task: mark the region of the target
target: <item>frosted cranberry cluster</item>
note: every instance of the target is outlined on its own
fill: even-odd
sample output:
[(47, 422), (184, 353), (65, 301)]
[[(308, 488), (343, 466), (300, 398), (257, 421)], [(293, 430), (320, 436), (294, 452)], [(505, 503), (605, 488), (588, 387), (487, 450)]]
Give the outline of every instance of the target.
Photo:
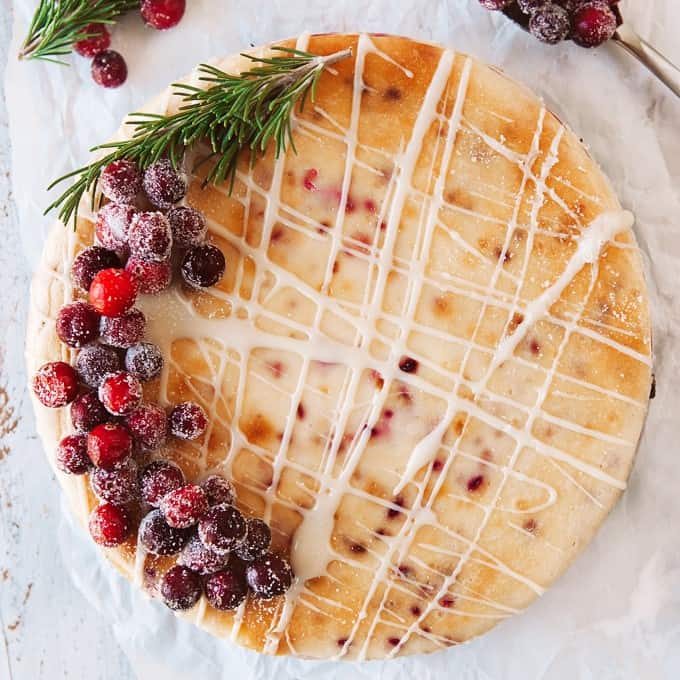
[[(101, 504), (89, 516), (89, 531), (97, 544), (107, 547), (119, 546), (129, 538), (139, 517), (146, 512), (138, 528), (138, 540), (152, 555), (179, 555), (177, 563), (164, 574), (160, 586), (161, 597), (172, 610), (188, 609), (204, 594), (217, 609), (234, 609), (249, 595), (270, 599), (285, 592), (292, 584), (292, 570), (285, 559), (270, 551), (271, 531), (262, 520), (245, 518), (235, 506), (234, 486), (224, 477), (211, 476), (200, 485), (188, 483), (178, 465), (157, 458), (168, 437), (193, 441), (205, 436), (209, 418), (199, 404), (190, 401), (177, 404), (168, 412), (158, 404), (145, 401), (143, 384), (158, 377), (165, 363), (159, 347), (144, 340), (146, 320), (142, 311), (134, 306), (139, 293), (158, 294), (171, 284), (174, 257), (186, 284), (195, 288), (216, 285), (226, 269), (223, 253), (208, 241), (205, 217), (192, 207), (174, 205), (186, 194), (186, 183), (166, 159), (153, 164), (143, 174), (133, 162), (122, 160), (105, 167), (98, 186), (109, 202), (97, 213), (95, 231), (98, 244), (81, 251), (70, 268), (73, 287), (88, 296), (65, 305), (56, 316), (56, 332), (61, 341), (78, 352), (73, 366), (63, 361), (44, 364), (34, 376), (32, 386), (37, 399), (50, 409), (69, 405), (74, 432), (61, 439), (55, 456), (58, 468), (69, 475), (89, 474), (91, 489)], [(140, 203), (157, 210), (140, 210)]]

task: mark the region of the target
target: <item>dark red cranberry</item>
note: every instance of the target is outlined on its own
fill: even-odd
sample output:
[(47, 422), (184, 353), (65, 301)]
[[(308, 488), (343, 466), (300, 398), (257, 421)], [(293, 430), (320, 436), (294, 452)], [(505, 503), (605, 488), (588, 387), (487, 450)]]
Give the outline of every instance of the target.
[(102, 340), (107, 344), (115, 347), (124, 348), (128, 348), (140, 342), (144, 335), (146, 320), (144, 314), (138, 309), (134, 308), (117, 317), (103, 317), (100, 328)]
[(114, 203), (108, 203), (97, 212), (95, 223), (95, 233), (98, 243), (110, 250), (119, 251), (124, 250), (127, 246), (127, 238), (132, 220), (137, 211), (134, 206)]
[(87, 441), (88, 454), (92, 462), (98, 467), (106, 469), (112, 469), (131, 456), (132, 448), (132, 439), (127, 429), (123, 425), (112, 423), (106, 423), (97, 426), (88, 433)]
[(129, 204), (133, 204), (141, 188), (142, 182), (142, 175), (137, 165), (134, 161), (126, 159), (120, 159), (111, 162), (104, 169), (101, 174), (98, 185), (103, 195), (115, 203)]
[(89, 300), (93, 307), (102, 315), (113, 317), (122, 315), (134, 305), (137, 295), (137, 285), (131, 274), (123, 269), (103, 269), (95, 275), (89, 291)]
[(178, 206), (173, 208), (168, 212), (167, 217), (171, 227), (173, 240), (173, 244), (177, 247), (182, 248), (186, 248), (200, 244), (205, 240), (207, 233), (207, 224), (203, 214), (194, 208), (187, 206)]
[(140, 381), (130, 373), (123, 371), (106, 376), (99, 388), (99, 398), (109, 412), (110, 413), (117, 416), (123, 416), (132, 413), (141, 403), (143, 392)]
[(141, 14), (145, 23), (155, 29), (160, 30), (167, 30), (177, 25), (183, 17), (186, 6), (186, 0), (142, 0), (140, 7)]
[(107, 421), (110, 416), (94, 392), (87, 392), (78, 396), (72, 403), (70, 408), (71, 420), (74, 428), (77, 432), (86, 433), (98, 425)]
[(243, 575), (237, 570), (227, 567), (227, 568), (209, 576), (205, 582), (205, 592), (208, 602), (215, 608), (219, 610), (231, 610), (235, 609), (246, 599), (248, 592), (248, 586)]
[(178, 553), (185, 545), (191, 534), (190, 530), (173, 528), (168, 525), (160, 511), (156, 509), (147, 514), (143, 519), (139, 528), (139, 537), (142, 544), (146, 550), (155, 555), (173, 555)]
[(59, 339), (70, 347), (79, 348), (95, 340), (99, 334), (100, 314), (90, 305), (80, 300), (66, 305), (59, 310), (56, 320), (56, 331)]
[(513, 0), (479, 0), (480, 3), (484, 8), (495, 11), (499, 11), (504, 9), (511, 4)]
[(136, 214), (132, 221), (128, 236), (128, 242), (132, 255), (143, 260), (152, 261), (165, 261), (170, 255), (172, 244), (172, 234), (169, 222), (162, 212), (141, 212)]
[(172, 435), (181, 439), (188, 440), (195, 440), (203, 435), (207, 427), (208, 422), (206, 414), (204, 410), (199, 404), (192, 402), (184, 402), (175, 406), (172, 410), (169, 419), (169, 427)]
[(185, 482), (184, 476), (181, 469), (174, 463), (167, 461), (158, 460), (150, 463), (144, 468), (140, 478), (140, 487), (143, 500), (150, 505), (154, 507), (158, 507), (163, 499), (167, 494), (184, 486)]
[(91, 467), (91, 462), (87, 453), (87, 439), (85, 435), (81, 434), (71, 434), (63, 438), (58, 445), (56, 453), (56, 464), (58, 469), (68, 474), (79, 475), (85, 474)]
[(98, 507), (90, 514), (89, 521), (89, 529), (92, 537), (96, 543), (105, 547), (114, 547), (123, 543), (130, 533), (131, 529), (131, 520), (125, 508), (111, 503), (104, 503)]
[(188, 484), (165, 495), (161, 501), (160, 508), (169, 525), (176, 528), (187, 528), (196, 524), (208, 509), (207, 499), (202, 489), (195, 485)]
[(131, 458), (129, 458), (108, 471), (102, 468), (95, 468), (90, 475), (90, 481), (93, 492), (101, 501), (114, 503), (120, 505), (128, 503), (136, 499), (139, 495), (137, 463)]
[(233, 484), (227, 479), (219, 475), (212, 475), (205, 479), (201, 486), (206, 494), (210, 506), (222, 504), (233, 504), (236, 497), (236, 493)]
[(106, 88), (116, 88), (122, 85), (127, 78), (127, 66), (125, 61), (121, 54), (113, 50), (107, 49), (97, 53), (92, 62), (91, 67), (91, 74), (94, 81), (99, 85)]
[(292, 586), (293, 572), (287, 560), (275, 553), (268, 552), (259, 557), (247, 566), (246, 571), (247, 582), (254, 595), (261, 599), (269, 599), (283, 594)]
[(147, 168), (143, 177), (143, 188), (150, 202), (157, 208), (167, 210), (184, 197), (187, 188), (185, 180), (175, 169), (169, 159), (161, 159)]
[(143, 342), (130, 347), (127, 351), (125, 357), (125, 365), (126, 369), (140, 380), (144, 382), (152, 380), (160, 374), (164, 364), (163, 356), (160, 350), (156, 345), (147, 342)]
[(541, 41), (548, 44), (556, 44), (564, 40), (568, 37), (571, 28), (571, 24), (568, 12), (564, 9), (554, 4), (548, 4), (534, 11), (529, 22), (529, 29), (532, 34)]
[(212, 286), (219, 282), (224, 273), (226, 265), (225, 259), (221, 250), (212, 244), (204, 244), (189, 249), (184, 256), (181, 267), (182, 276), (189, 285), (202, 288)]
[(256, 518), (251, 518), (246, 521), (247, 529), (245, 538), (236, 549), (236, 553), (239, 558), (246, 562), (250, 562), (263, 554), (269, 549), (271, 542), (271, 531), (269, 527), (263, 520)]
[(139, 292), (143, 294), (157, 294), (168, 288), (172, 279), (172, 269), (170, 261), (151, 261), (143, 260), (135, 256), (131, 256), (126, 263), (125, 269), (132, 274), (137, 283)]
[(484, 481), (483, 475), (477, 475), (470, 478), (467, 483), (467, 487), (468, 491), (473, 492), (477, 491), (482, 485)]
[(67, 405), (76, 398), (78, 391), (78, 380), (75, 370), (67, 363), (58, 361), (45, 364), (39, 368), (32, 381), (32, 389), (37, 399), (45, 406), (51, 408), (57, 408)]
[(120, 370), (120, 359), (116, 351), (111, 348), (101, 345), (90, 345), (82, 349), (79, 353), (76, 359), (76, 368), (81, 380), (87, 385), (92, 388), (98, 388), (106, 375)]
[(597, 47), (612, 38), (617, 28), (617, 19), (615, 13), (607, 3), (600, 0), (583, 4), (575, 10), (572, 19), (573, 30), (572, 34), (574, 42), (583, 47), (590, 48)]
[(73, 49), (80, 55), (91, 59), (99, 52), (108, 48), (111, 42), (111, 37), (106, 25), (99, 23), (90, 23), (79, 32), (79, 35), (85, 36), (73, 44)]
[(204, 545), (215, 552), (225, 554), (234, 549), (243, 542), (246, 534), (246, 523), (242, 515), (234, 506), (226, 504), (214, 506), (202, 515), (198, 525), (198, 535)]
[(402, 357), (399, 363), (399, 367), (401, 371), (408, 373), (412, 373), (417, 370), (419, 365), (417, 360), (410, 357)]
[(202, 584), (199, 575), (193, 572), (187, 568), (176, 564), (165, 573), (161, 582), (160, 590), (161, 596), (165, 604), (172, 610), (186, 610), (191, 608), (197, 603), (201, 596), (202, 592)]
[(178, 563), (203, 576), (209, 575), (225, 568), (230, 561), (229, 555), (220, 555), (206, 548), (197, 536), (193, 536), (188, 542), (182, 551), (178, 559)]
[(101, 246), (90, 246), (79, 253), (74, 260), (71, 269), (71, 280), (76, 287), (86, 292), (89, 291), (92, 281), (97, 273), (103, 269), (110, 268), (116, 268), (120, 266), (120, 262), (116, 253)]
[(135, 438), (145, 450), (154, 450), (160, 447), (165, 441), (167, 429), (167, 418), (165, 410), (156, 404), (150, 403), (143, 404), (126, 417), (126, 422), (128, 427)]

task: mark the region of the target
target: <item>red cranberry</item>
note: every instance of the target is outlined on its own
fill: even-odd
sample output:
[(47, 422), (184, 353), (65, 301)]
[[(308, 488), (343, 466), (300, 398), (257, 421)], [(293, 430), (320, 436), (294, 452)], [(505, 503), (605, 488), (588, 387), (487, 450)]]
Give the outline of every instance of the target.
[(124, 250), (127, 246), (127, 240), (128, 234), (132, 220), (137, 211), (133, 206), (114, 203), (108, 203), (97, 212), (95, 223), (95, 233), (97, 241), (107, 249), (117, 251)]
[(541, 41), (548, 44), (556, 44), (566, 39), (570, 33), (571, 24), (568, 12), (564, 9), (554, 4), (549, 4), (537, 9), (532, 15), (529, 24), (529, 29), (532, 34)]
[(96, 543), (105, 547), (114, 547), (123, 543), (130, 533), (131, 527), (131, 520), (125, 508), (111, 503), (104, 503), (97, 508), (90, 514), (89, 523), (89, 529), (93, 539)]
[(226, 263), (222, 251), (214, 245), (204, 244), (189, 249), (184, 256), (181, 266), (181, 273), (186, 283), (192, 286), (202, 288), (212, 286), (219, 282), (224, 274)]
[(122, 315), (134, 305), (137, 294), (137, 285), (131, 274), (123, 269), (110, 268), (98, 272), (94, 278), (89, 291), (89, 300), (93, 307), (101, 314), (113, 317)]
[(161, 159), (147, 168), (143, 177), (143, 188), (150, 202), (159, 209), (167, 209), (184, 197), (186, 190), (186, 182), (175, 169), (169, 159)]
[(129, 458), (108, 471), (102, 468), (95, 468), (90, 475), (90, 481), (92, 489), (97, 498), (104, 502), (109, 502), (121, 505), (128, 503), (138, 498), (139, 493), (138, 482), (138, 470), (137, 463), (131, 458)]
[(246, 523), (240, 512), (233, 505), (223, 504), (212, 507), (202, 515), (198, 525), (198, 535), (203, 544), (214, 552), (225, 554), (236, 548), (244, 540), (246, 533)]
[(170, 526), (177, 528), (187, 528), (196, 524), (208, 509), (207, 499), (202, 489), (194, 485), (188, 484), (165, 495), (160, 504), (160, 508)]
[(118, 464), (130, 457), (132, 450), (132, 439), (126, 428), (122, 425), (113, 423), (106, 423), (97, 426), (90, 431), (87, 438), (88, 455), (93, 463), (98, 467), (106, 469), (112, 469)]
[(169, 419), (169, 425), (171, 434), (181, 439), (188, 440), (195, 440), (203, 435), (207, 427), (208, 422), (206, 413), (200, 405), (193, 402), (184, 402), (175, 406), (172, 410)]
[(77, 432), (86, 433), (98, 425), (108, 421), (109, 415), (101, 402), (93, 392), (87, 392), (78, 396), (72, 403), (70, 408), (71, 420), (74, 428)]
[(137, 165), (134, 161), (126, 159), (119, 159), (111, 162), (103, 170), (99, 179), (99, 186), (103, 195), (115, 203), (130, 204), (134, 202), (138, 193), (141, 189), (142, 179), (141, 173)]
[(248, 565), (246, 569), (246, 576), (248, 584), (254, 595), (261, 599), (269, 599), (283, 594), (292, 586), (293, 573), (289, 563), (283, 558), (275, 553), (267, 552)]
[(206, 494), (210, 506), (221, 504), (233, 504), (236, 497), (236, 493), (233, 484), (225, 478), (219, 475), (212, 475), (205, 479), (201, 486)]
[(480, 3), (484, 8), (495, 11), (499, 11), (504, 9), (511, 4), (513, 0), (479, 0)]
[(79, 348), (95, 340), (99, 334), (100, 314), (90, 305), (81, 301), (77, 301), (60, 308), (56, 320), (56, 332), (61, 341), (73, 348)]
[(271, 531), (269, 527), (262, 519), (252, 518), (246, 521), (247, 529), (245, 538), (235, 551), (238, 557), (246, 562), (252, 561), (263, 554), (269, 549), (271, 542)]
[(178, 563), (203, 576), (209, 575), (225, 568), (229, 562), (229, 555), (220, 555), (206, 548), (197, 536), (193, 536), (188, 542), (182, 551), (178, 559)]
[(139, 309), (133, 308), (120, 316), (114, 317), (103, 317), (101, 323), (101, 336), (103, 341), (107, 344), (115, 347), (124, 348), (128, 348), (141, 341), (144, 335), (146, 320), (144, 315)]
[(158, 448), (165, 442), (167, 427), (167, 418), (165, 410), (156, 404), (148, 403), (142, 405), (127, 416), (126, 421), (128, 427), (135, 438), (145, 450), (153, 450)]
[(63, 438), (58, 445), (56, 453), (56, 464), (58, 469), (68, 474), (79, 475), (85, 474), (91, 467), (91, 462), (87, 453), (87, 439), (85, 435), (81, 434), (72, 434)]
[(128, 236), (128, 242), (132, 255), (143, 260), (158, 261), (165, 261), (170, 255), (172, 244), (172, 234), (169, 222), (162, 212), (141, 212), (136, 214), (132, 221)]
[(167, 30), (177, 25), (184, 15), (186, 4), (186, 0), (142, 0), (140, 7), (141, 14), (145, 23), (155, 29), (160, 30)]
[(99, 23), (90, 23), (79, 32), (79, 35), (87, 36), (74, 43), (73, 48), (78, 54), (87, 58), (92, 58), (99, 52), (108, 48), (111, 42), (111, 37), (106, 25)]
[(103, 269), (110, 268), (116, 268), (120, 266), (120, 262), (115, 252), (100, 246), (92, 246), (82, 250), (74, 260), (71, 269), (71, 279), (74, 285), (85, 292), (89, 291), (93, 279), (96, 274)]
[(81, 380), (87, 385), (92, 388), (98, 388), (106, 375), (120, 370), (120, 359), (116, 351), (111, 348), (101, 345), (90, 345), (82, 349), (79, 353), (76, 359), (76, 368)]
[(227, 568), (209, 576), (205, 582), (205, 592), (208, 602), (215, 608), (219, 610), (231, 610), (235, 609), (246, 599), (248, 591), (248, 586), (242, 574), (237, 570), (227, 567)]
[(121, 54), (113, 50), (108, 49), (98, 52), (91, 63), (91, 74), (94, 81), (101, 86), (108, 88), (116, 88), (122, 85), (127, 78), (127, 66), (125, 61)]
[(200, 244), (205, 240), (207, 233), (207, 224), (205, 218), (202, 213), (192, 207), (184, 206), (178, 206), (173, 208), (168, 212), (167, 217), (171, 227), (174, 245), (180, 248), (186, 248)]
[(140, 541), (147, 551), (155, 555), (173, 555), (179, 552), (186, 543), (191, 534), (190, 530), (182, 529), (177, 529), (169, 526), (163, 517), (162, 513), (158, 510), (153, 510), (144, 517), (139, 528), (139, 535)]
[(76, 398), (78, 390), (78, 380), (75, 370), (68, 364), (60, 361), (43, 364), (32, 379), (32, 389), (38, 400), (45, 406), (51, 408), (56, 408), (64, 406), (71, 402)]
[(140, 381), (133, 375), (125, 371), (120, 371), (105, 377), (99, 388), (99, 398), (109, 412), (114, 415), (121, 416), (130, 414), (138, 407), (142, 400), (143, 392)]
[(617, 28), (617, 19), (615, 13), (607, 3), (601, 0), (583, 4), (575, 10), (572, 20), (573, 28), (573, 39), (578, 45), (588, 48), (597, 47), (612, 38)]
[(197, 603), (201, 596), (202, 592), (202, 585), (200, 577), (195, 573), (185, 567), (179, 565), (175, 565), (166, 572), (161, 582), (160, 590), (161, 596), (165, 604), (172, 610), (186, 610), (191, 608)]
[(137, 283), (139, 292), (145, 294), (157, 294), (168, 288), (172, 279), (172, 269), (170, 261), (151, 261), (143, 260), (135, 256), (131, 256), (126, 263), (125, 269), (131, 273)]
[(140, 478), (140, 484), (142, 499), (151, 506), (158, 507), (163, 499), (167, 494), (184, 486), (185, 482), (184, 476), (180, 468), (175, 464), (168, 461), (157, 460), (148, 464), (143, 471)]
[(156, 345), (147, 342), (143, 342), (132, 346), (127, 351), (125, 357), (125, 365), (126, 369), (140, 380), (144, 382), (152, 380), (160, 374), (164, 364), (163, 356), (160, 350)]

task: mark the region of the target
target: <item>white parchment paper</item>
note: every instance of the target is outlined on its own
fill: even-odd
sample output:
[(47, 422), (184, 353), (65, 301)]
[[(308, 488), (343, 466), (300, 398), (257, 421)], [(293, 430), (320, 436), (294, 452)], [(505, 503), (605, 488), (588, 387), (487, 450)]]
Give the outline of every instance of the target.
[[(109, 621), (139, 678), (173, 680), (181, 678), (264, 680), (380, 678), (385, 680), (451, 678), (459, 680), (680, 679), (680, 306), (680, 102), (615, 46), (589, 52), (570, 45), (546, 48), (497, 15), (483, 11), (474, 0), (190, 0), (186, 16), (178, 28), (163, 34), (145, 29), (136, 18), (127, 18), (114, 30), (113, 47), (125, 54), (131, 74), (120, 90), (106, 91), (91, 83), (88, 62), (76, 57), (71, 68), (9, 60), (6, 76), (6, 95), (11, 127), (14, 191), (25, 255), (35, 266), (52, 220), (41, 215), (48, 198), (44, 189), (50, 180), (87, 161), (87, 149), (114, 132), (123, 116), (202, 60), (301, 32), (373, 30), (438, 41), (495, 63), (537, 91), (554, 111), (586, 139), (626, 205), (637, 214), (637, 236), (648, 258), (655, 317), (655, 364), (658, 384), (628, 492), (584, 554), (553, 589), (525, 613), (502, 624), (486, 636), (467, 645), (426, 657), (367, 664), (318, 663), (266, 658), (216, 640), (172, 616), (162, 605), (145, 599), (109, 566), (65, 512), (59, 544), (77, 585)], [(680, 16), (676, 0), (623, 0), (624, 11), (638, 31), (680, 63)], [(14, 48), (25, 31), (37, 0), (16, 0)]]

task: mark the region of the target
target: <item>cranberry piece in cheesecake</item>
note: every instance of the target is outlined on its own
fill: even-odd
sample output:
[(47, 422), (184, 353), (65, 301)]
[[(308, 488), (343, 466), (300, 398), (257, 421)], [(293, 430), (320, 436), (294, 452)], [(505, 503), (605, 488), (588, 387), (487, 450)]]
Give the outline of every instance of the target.
[(225, 259), (221, 250), (210, 243), (193, 247), (187, 251), (181, 265), (181, 273), (186, 283), (194, 287), (203, 288), (212, 286), (218, 283), (224, 274), (226, 265)]
[(176, 528), (187, 528), (196, 525), (209, 508), (205, 494), (201, 488), (195, 485), (188, 484), (165, 495), (161, 501), (160, 508), (169, 525)]
[(37, 399), (45, 406), (51, 408), (57, 408), (67, 405), (76, 398), (78, 391), (78, 380), (75, 370), (67, 363), (58, 361), (45, 364), (35, 374), (32, 381), (32, 389)]
[(132, 205), (119, 204), (115, 203), (108, 203), (97, 212), (95, 223), (95, 233), (98, 243), (110, 250), (117, 251), (121, 251), (127, 249), (127, 238), (132, 220), (137, 211)]
[(228, 567), (209, 576), (205, 582), (205, 592), (208, 602), (215, 608), (219, 610), (231, 610), (235, 609), (246, 599), (248, 592), (248, 586), (243, 574), (239, 570)]
[(617, 18), (614, 12), (607, 2), (602, 0), (583, 3), (575, 9), (572, 19), (572, 35), (574, 42), (583, 47), (590, 48), (599, 46), (611, 39), (616, 31), (617, 27)]
[(56, 320), (56, 331), (60, 340), (72, 348), (79, 348), (97, 339), (99, 335), (100, 315), (93, 306), (81, 301), (77, 301), (66, 305), (59, 310)]
[(233, 484), (227, 479), (219, 475), (211, 475), (202, 482), (201, 486), (206, 494), (210, 506), (221, 504), (233, 504), (236, 498), (236, 493)]
[(128, 242), (132, 255), (145, 261), (165, 261), (170, 255), (172, 244), (172, 233), (168, 219), (160, 212), (140, 212), (135, 215), (131, 224), (128, 236)]
[(123, 543), (130, 533), (131, 529), (131, 521), (128, 512), (123, 506), (119, 506), (111, 503), (104, 503), (98, 507), (90, 514), (89, 523), (89, 529), (92, 537), (97, 544), (106, 547), (114, 547)]
[(90, 23), (79, 32), (79, 35), (85, 36), (73, 44), (73, 49), (80, 55), (91, 59), (99, 52), (108, 48), (111, 42), (111, 36), (105, 24), (99, 23)]
[(173, 240), (173, 244), (177, 247), (182, 248), (186, 248), (200, 244), (205, 240), (207, 233), (207, 224), (205, 218), (201, 212), (189, 206), (178, 206), (173, 208), (168, 212), (167, 217), (171, 227)]
[(125, 61), (121, 54), (114, 50), (106, 49), (97, 53), (94, 58), (91, 65), (91, 74), (94, 81), (101, 86), (107, 88), (116, 88), (122, 85), (127, 78), (127, 66)]
[(245, 538), (235, 549), (236, 555), (242, 560), (246, 562), (250, 562), (264, 554), (269, 549), (271, 542), (271, 531), (269, 527), (263, 520), (256, 518), (251, 518), (246, 521), (247, 529)]
[(75, 258), (71, 268), (71, 279), (74, 285), (83, 291), (88, 292), (92, 282), (96, 274), (103, 269), (112, 268), (117, 268), (121, 265), (119, 259), (114, 251), (95, 245), (87, 248), (80, 252)]
[(77, 432), (84, 433), (88, 432), (98, 425), (104, 423), (109, 419), (109, 415), (95, 393), (91, 392), (85, 392), (77, 397), (71, 404), (70, 410), (72, 425)]
[(197, 603), (201, 596), (202, 592), (202, 584), (200, 576), (189, 569), (180, 565), (175, 565), (165, 573), (161, 582), (160, 590), (161, 596), (165, 604), (172, 610), (178, 611), (190, 609)]
[(203, 544), (214, 552), (225, 554), (234, 549), (242, 543), (246, 535), (246, 523), (242, 515), (234, 506), (226, 504), (214, 506), (202, 515), (198, 525), (198, 535)]
[(121, 371), (106, 376), (99, 388), (99, 398), (111, 415), (122, 416), (130, 414), (140, 405), (143, 394), (141, 383), (135, 376), (125, 371)]
[(225, 568), (230, 561), (229, 555), (220, 555), (212, 551), (203, 545), (198, 536), (193, 536), (188, 542), (182, 551), (178, 559), (178, 563), (203, 576), (209, 575)]
[(155, 555), (161, 556), (166, 555), (173, 555), (179, 553), (184, 546), (191, 535), (191, 531), (186, 529), (177, 529), (169, 526), (160, 511), (156, 509), (147, 514), (143, 519), (139, 528), (139, 537), (142, 544), (146, 550)]
[(186, 440), (193, 440), (197, 439), (203, 435), (207, 427), (208, 422), (206, 413), (202, 407), (194, 402), (184, 402), (175, 406), (172, 410), (169, 419), (169, 426), (171, 434), (178, 438)]
[(127, 370), (134, 375), (141, 381), (145, 382), (154, 379), (160, 374), (164, 364), (164, 360), (161, 351), (156, 345), (147, 342), (143, 342), (130, 347), (127, 351), (125, 357), (125, 366)]
[(137, 296), (137, 285), (131, 273), (123, 269), (108, 268), (98, 272), (93, 279), (89, 292), (89, 302), (102, 315), (113, 317), (120, 316), (133, 307)]
[(185, 479), (181, 469), (175, 464), (168, 461), (157, 460), (150, 463), (144, 468), (140, 480), (141, 495), (145, 502), (154, 507), (158, 507), (163, 499), (167, 494), (180, 488), (185, 485)]
[(121, 366), (120, 358), (115, 350), (109, 347), (94, 344), (83, 348), (79, 353), (76, 359), (76, 369), (81, 380), (88, 386), (92, 388), (97, 389), (106, 375), (120, 370)]
[(161, 159), (147, 168), (144, 173), (143, 180), (143, 189), (152, 205), (160, 209), (166, 210), (183, 198), (186, 192), (186, 182), (168, 159)]
[(58, 445), (56, 453), (56, 464), (59, 470), (68, 474), (79, 475), (85, 474), (92, 466), (87, 451), (87, 439), (85, 435), (81, 434), (71, 434), (63, 438)]
[(186, 7), (186, 0), (142, 0), (140, 6), (140, 12), (145, 23), (155, 29), (160, 30), (167, 30), (177, 25), (183, 17)]
[(165, 442), (167, 429), (167, 418), (165, 410), (156, 404), (150, 403), (144, 403), (127, 416), (126, 421), (128, 427), (135, 438), (145, 450), (153, 450), (157, 449)]
[(135, 200), (138, 193), (141, 189), (142, 183), (142, 175), (137, 165), (134, 161), (126, 159), (120, 159), (111, 162), (104, 169), (101, 174), (98, 185), (103, 195), (115, 203), (132, 204)]
[(287, 560), (275, 553), (267, 552), (249, 564), (246, 569), (246, 578), (249, 586), (254, 595), (261, 599), (270, 599), (283, 594), (292, 586), (293, 572)]
[(134, 308), (117, 317), (103, 317), (101, 321), (101, 325), (100, 329), (103, 342), (114, 347), (123, 348), (128, 348), (140, 342), (144, 335), (146, 320), (144, 314), (138, 309)]
[(114, 423), (107, 423), (96, 426), (88, 435), (87, 442), (88, 454), (92, 462), (97, 466), (106, 469), (111, 469), (131, 456), (132, 448), (132, 438), (127, 429), (122, 425)]
[(152, 261), (144, 260), (133, 255), (128, 260), (125, 266), (126, 271), (130, 272), (137, 283), (139, 292), (143, 294), (157, 294), (168, 288), (172, 279), (172, 268), (169, 260), (165, 261)]
[(131, 458), (127, 459), (109, 470), (97, 468), (91, 472), (90, 479), (92, 490), (99, 500), (122, 505), (137, 499), (139, 495), (138, 476), (138, 470), (137, 463)]

